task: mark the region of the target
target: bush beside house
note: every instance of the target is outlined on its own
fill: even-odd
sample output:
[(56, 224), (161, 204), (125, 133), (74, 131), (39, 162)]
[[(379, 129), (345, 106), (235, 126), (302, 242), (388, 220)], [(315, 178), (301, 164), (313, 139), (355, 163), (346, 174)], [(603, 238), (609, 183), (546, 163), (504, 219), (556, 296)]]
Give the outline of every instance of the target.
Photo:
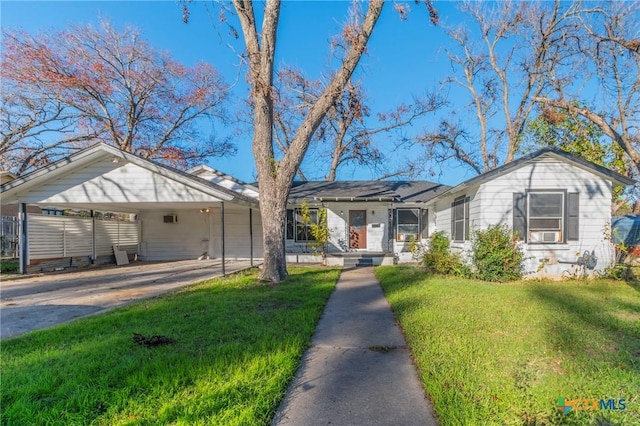
[(449, 239), (443, 231), (436, 232), (430, 237), (426, 246), (416, 243), (412, 243), (411, 250), (417, 260), (430, 273), (476, 278), (484, 281), (503, 282), (516, 280), (522, 278), (524, 255), (511, 229), (503, 225), (494, 225), (484, 230), (474, 231), (470, 266), (465, 263), (459, 254), (451, 252)]

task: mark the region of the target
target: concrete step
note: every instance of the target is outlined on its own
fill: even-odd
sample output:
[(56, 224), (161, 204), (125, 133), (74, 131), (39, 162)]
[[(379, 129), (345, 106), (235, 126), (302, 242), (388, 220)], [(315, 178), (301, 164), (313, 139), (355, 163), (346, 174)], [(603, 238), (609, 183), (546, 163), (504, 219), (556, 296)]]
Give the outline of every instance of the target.
[(373, 266), (373, 259), (370, 257), (347, 257), (349, 258), (344, 258), (344, 267), (362, 267)]

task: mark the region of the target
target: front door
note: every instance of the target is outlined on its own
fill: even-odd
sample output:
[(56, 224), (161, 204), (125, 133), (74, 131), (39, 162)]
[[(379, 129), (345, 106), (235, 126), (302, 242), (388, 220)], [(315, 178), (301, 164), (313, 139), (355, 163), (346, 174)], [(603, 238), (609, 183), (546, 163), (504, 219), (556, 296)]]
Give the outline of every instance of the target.
[(366, 210), (351, 210), (349, 213), (349, 247), (352, 249), (366, 249), (367, 245), (366, 236), (367, 238), (366, 215)]

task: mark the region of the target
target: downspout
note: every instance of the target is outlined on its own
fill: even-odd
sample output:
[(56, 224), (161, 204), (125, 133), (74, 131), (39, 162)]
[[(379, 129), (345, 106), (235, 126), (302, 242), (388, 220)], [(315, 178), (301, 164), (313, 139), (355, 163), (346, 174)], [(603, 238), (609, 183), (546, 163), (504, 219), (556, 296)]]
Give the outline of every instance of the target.
[(26, 203), (20, 203), (19, 206), (19, 270), (21, 274), (26, 274), (26, 271), (28, 263), (28, 246), (27, 248), (28, 241), (27, 234), (28, 230), (27, 217), (27, 212)]
[(221, 202), (221, 239), (222, 245), (221, 249), (222, 271), (222, 275), (224, 276), (226, 275), (225, 266), (225, 222), (224, 217), (225, 213), (224, 206), (224, 202)]

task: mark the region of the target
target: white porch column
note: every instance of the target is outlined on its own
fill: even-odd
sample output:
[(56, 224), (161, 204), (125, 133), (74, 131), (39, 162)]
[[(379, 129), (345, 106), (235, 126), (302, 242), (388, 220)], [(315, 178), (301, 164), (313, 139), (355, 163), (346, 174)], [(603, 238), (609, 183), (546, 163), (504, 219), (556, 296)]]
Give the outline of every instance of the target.
[(225, 266), (225, 222), (224, 217), (225, 215), (224, 202), (220, 202), (221, 208), (221, 246), (222, 274), (223, 276), (226, 275)]
[(27, 207), (26, 203), (20, 203), (19, 206), (19, 272), (22, 274), (26, 274), (27, 265), (29, 264), (28, 259), (28, 224)]
[(252, 208), (249, 208), (249, 228), (250, 248), (250, 266), (252, 267), (254, 266), (253, 259), (253, 212)]

